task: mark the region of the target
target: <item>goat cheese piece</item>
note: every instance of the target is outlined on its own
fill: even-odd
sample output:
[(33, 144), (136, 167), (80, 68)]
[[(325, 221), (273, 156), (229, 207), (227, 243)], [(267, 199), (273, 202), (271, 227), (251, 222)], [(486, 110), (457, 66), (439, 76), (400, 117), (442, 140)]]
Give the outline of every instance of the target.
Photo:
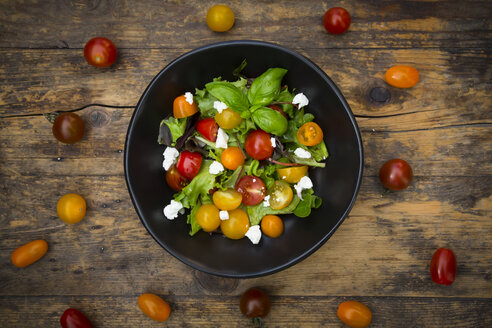
[(225, 131), (220, 128), (219, 128), (217, 132), (216, 147), (217, 148), (221, 148), (225, 149), (228, 148), (228, 143), (229, 137)]
[(311, 158), (311, 153), (309, 151), (305, 150), (302, 148), (297, 148), (294, 152), (295, 155), (300, 158), (306, 159)]
[(216, 175), (224, 171), (224, 167), (220, 162), (216, 161), (214, 161), (209, 167), (209, 173), (212, 174)]
[(276, 146), (276, 139), (273, 137), (271, 137), (270, 140), (273, 148), (277, 147)]
[(263, 206), (265, 207), (269, 207), (270, 205), (269, 201), (271, 196), (270, 195), (266, 195), (263, 200)]
[(229, 219), (229, 215), (228, 211), (220, 211), (219, 214), (220, 220), (224, 221)]
[(179, 154), (178, 150), (175, 148), (171, 147), (167, 147), (164, 152), (163, 155), (164, 156), (163, 167), (166, 171), (174, 164), (176, 163), (176, 159), (178, 158)]
[(226, 104), (220, 101), (214, 101), (213, 106), (217, 111), (219, 114), (228, 107)]
[(185, 98), (187, 102), (191, 105), (193, 104), (193, 96), (191, 92), (186, 92), (185, 94)]
[(170, 204), (166, 206), (165, 207), (163, 211), (164, 214), (166, 218), (170, 220), (174, 220), (177, 217), (179, 213), (183, 208), (182, 202), (181, 204), (180, 202), (173, 200), (171, 200)]
[(296, 105), (298, 105), (298, 109), (300, 109), (303, 107), (308, 105), (309, 104), (309, 100), (308, 99), (303, 93), (299, 93), (294, 96), (292, 103)]
[(246, 233), (245, 236), (248, 237), (253, 244), (258, 244), (261, 238), (262, 232), (261, 234), (260, 226), (258, 225), (253, 225), (255, 226), (251, 226)]
[(306, 176), (305, 176), (300, 179), (300, 180), (294, 187), (295, 191), (296, 190), (298, 196), (302, 201), (302, 191), (306, 189), (309, 189), (313, 187), (313, 184), (310, 178)]

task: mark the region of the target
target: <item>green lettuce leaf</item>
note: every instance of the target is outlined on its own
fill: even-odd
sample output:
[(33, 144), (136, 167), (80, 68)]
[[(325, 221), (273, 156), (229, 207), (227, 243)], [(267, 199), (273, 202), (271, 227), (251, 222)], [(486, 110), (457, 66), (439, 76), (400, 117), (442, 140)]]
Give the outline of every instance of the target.
[(246, 210), (248, 214), (251, 225), (255, 225), (259, 224), (264, 216), (271, 214), (275, 215), (284, 214), (289, 214), (293, 212), (299, 203), (300, 201), (299, 197), (295, 194), (290, 204), (286, 207), (282, 209), (278, 210), (273, 209), (269, 206), (265, 207), (262, 202), (257, 205), (253, 206), (248, 206)]
[(176, 143), (177, 139), (183, 135), (186, 129), (187, 118), (185, 118), (177, 119), (172, 116), (171, 116), (167, 119), (165, 119), (161, 121), (160, 125), (164, 124), (167, 125), (171, 133), (172, 139), (172, 146)]
[(295, 216), (303, 218), (309, 216), (312, 208), (318, 208), (320, 207), (322, 202), (321, 198), (315, 195), (313, 189), (306, 189), (308, 190), (303, 190), (302, 195), (302, 199), (294, 210), (293, 213)]

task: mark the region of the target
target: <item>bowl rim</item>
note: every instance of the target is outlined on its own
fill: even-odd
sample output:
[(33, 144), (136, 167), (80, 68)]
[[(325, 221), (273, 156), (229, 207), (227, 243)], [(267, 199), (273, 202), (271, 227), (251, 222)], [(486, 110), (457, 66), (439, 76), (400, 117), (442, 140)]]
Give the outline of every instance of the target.
[[(124, 159), (124, 168), (125, 180), (133, 206), (140, 220), (148, 232), (157, 243), (175, 258), (194, 269), (210, 274), (227, 278), (252, 278), (269, 275), (286, 269), (296, 264), (310, 256), (324, 244), (333, 234), (344, 221), (350, 212), (354, 205), (360, 188), (363, 174), (364, 158), (363, 145), (360, 131), (354, 115), (344, 96), (336, 85), (326, 73), (316, 64), (307, 57), (289, 49), (274, 43), (255, 40), (233, 40), (213, 43), (198, 47), (179, 56), (171, 61), (155, 75), (142, 94), (134, 110), (128, 126), (127, 133), (125, 138)], [(134, 128), (134, 124), (137, 113), (143, 102), (148, 96), (149, 92), (159, 78), (174, 64), (200, 52), (211, 49), (234, 45), (259, 46), (268, 47), (285, 52), (295, 57), (303, 62), (314, 70), (320, 73), (320, 75), (332, 89), (344, 108), (353, 126), (356, 136), (360, 160), (358, 174), (355, 189), (349, 204), (341, 217), (329, 232), (314, 245), (310, 248), (306, 250), (300, 255), (288, 261), (281, 265), (254, 273), (238, 274), (225, 273), (208, 269), (195, 264), (180, 256), (176, 253), (164, 243), (160, 241), (154, 233), (145, 219), (140, 206), (136, 203), (133, 189), (131, 185), (128, 169), (129, 162), (128, 151), (130, 140), (130, 135)]]

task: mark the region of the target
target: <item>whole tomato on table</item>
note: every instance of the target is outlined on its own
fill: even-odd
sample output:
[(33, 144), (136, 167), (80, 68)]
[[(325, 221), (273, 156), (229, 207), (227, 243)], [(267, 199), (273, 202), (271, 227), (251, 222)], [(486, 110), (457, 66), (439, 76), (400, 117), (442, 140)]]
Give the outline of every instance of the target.
[(242, 296), (240, 302), (240, 309), (243, 315), (249, 318), (252, 318), (254, 323), (258, 326), (261, 326), (262, 322), (262, 318), (266, 317), (270, 310), (270, 301), (268, 296), (262, 289), (256, 288), (249, 288)]
[(137, 302), (139, 307), (143, 313), (152, 319), (160, 322), (164, 322), (169, 318), (171, 311), (169, 304), (157, 295), (149, 293), (145, 293), (139, 297)]
[(349, 28), (351, 21), (351, 17), (347, 10), (341, 7), (333, 7), (327, 11), (324, 15), (323, 20), (324, 25), (326, 30), (332, 34), (341, 34), (345, 32)]
[(57, 213), (60, 219), (69, 224), (74, 224), (80, 222), (84, 217), (86, 213), (86, 203), (83, 197), (77, 194), (73, 193), (69, 193), (61, 197), (57, 203)]
[(19, 267), (25, 267), (37, 261), (43, 257), (46, 253), (48, 249), (48, 243), (44, 240), (35, 240), (28, 243), (17, 248), (11, 255), (11, 260), (14, 266)]
[(72, 308), (67, 308), (69, 309), (65, 310), (60, 319), (60, 323), (62, 328), (93, 328), (92, 324), (83, 313), (76, 309)]
[(70, 144), (74, 143), (78, 141), (84, 136), (85, 130), (85, 126), (84, 122), (80, 116), (74, 113), (70, 112), (66, 112), (58, 115), (54, 120), (52, 128), (52, 132), (56, 139), (64, 143)]
[(341, 321), (350, 327), (355, 328), (364, 328), (369, 326), (371, 322), (372, 318), (372, 313), (370, 309), (365, 305), (357, 301), (347, 301), (341, 303), (337, 311), (337, 315)]
[(405, 161), (401, 159), (393, 159), (386, 162), (381, 168), (379, 173), (379, 177), (381, 182), (383, 186), (391, 190), (396, 191), (402, 190), (408, 187), (411, 182), (413, 177), (413, 173), (411, 168), (409, 164)]
[(412, 87), (418, 83), (419, 79), (419, 74), (418, 70), (411, 66), (407, 65), (396, 65), (387, 70), (385, 74), (385, 79), (387, 83), (395, 87), (400, 88), (408, 88)]
[(447, 285), (451, 285), (454, 281), (456, 274), (457, 268), (457, 264), (455, 256), (452, 250), (444, 248), (439, 248), (434, 254), (431, 261), (430, 267), (431, 277), (434, 282), (438, 284)]
[(117, 50), (113, 42), (107, 38), (101, 37), (95, 37), (87, 42), (84, 48), (84, 56), (88, 63), (94, 66), (99, 67), (108, 67), (112, 65), (116, 60), (117, 56)]

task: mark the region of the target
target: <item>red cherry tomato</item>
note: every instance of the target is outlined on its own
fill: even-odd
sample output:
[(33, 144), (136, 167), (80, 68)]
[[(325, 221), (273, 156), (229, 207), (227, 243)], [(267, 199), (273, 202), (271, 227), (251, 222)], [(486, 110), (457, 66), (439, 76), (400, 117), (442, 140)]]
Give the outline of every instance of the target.
[(402, 190), (408, 187), (412, 181), (413, 175), (412, 170), (409, 164), (405, 161), (401, 159), (392, 159), (384, 164), (381, 168), (379, 173), (379, 177), (382, 184), (387, 188), (395, 191)]
[(418, 70), (411, 66), (405, 65), (398, 65), (392, 67), (386, 71), (385, 75), (385, 79), (387, 83), (395, 87), (400, 88), (409, 88), (417, 84), (419, 80), (419, 74)]
[(201, 154), (197, 152), (183, 151), (180, 155), (177, 162), (176, 167), (179, 173), (185, 178), (191, 181), (198, 173), (200, 169), (202, 162), (202, 158)]
[(256, 205), (260, 203), (264, 198), (266, 194), (266, 187), (263, 181), (258, 177), (253, 176), (249, 175), (245, 175), (237, 182), (236, 190), (242, 194), (242, 203), (249, 206)]
[(455, 256), (452, 250), (444, 248), (439, 248), (434, 254), (431, 261), (430, 268), (431, 276), (433, 281), (438, 284), (447, 285), (451, 285), (455, 278), (457, 269), (457, 265)]
[(72, 308), (68, 308), (62, 315), (60, 319), (60, 323), (63, 328), (93, 328), (93, 326), (91, 322), (87, 319), (83, 313), (76, 309)]
[(272, 155), (273, 151), (273, 147), (271, 143), (271, 138), (270, 134), (260, 129), (253, 131), (246, 137), (245, 143), (245, 149), (248, 155), (257, 160), (263, 160), (268, 158)]
[(98, 67), (108, 67), (112, 65), (116, 60), (117, 56), (117, 50), (115, 46), (112, 41), (106, 38), (102, 37), (95, 37), (87, 42), (84, 49), (84, 56), (87, 61), (92, 65)]
[(240, 309), (243, 314), (244, 315), (249, 318), (263, 318), (269, 314), (270, 308), (270, 301), (268, 295), (262, 290), (258, 288), (249, 288), (242, 296), (240, 302)]
[(351, 21), (351, 17), (347, 10), (343, 8), (339, 7), (333, 7), (327, 11), (324, 15), (323, 19), (323, 23), (327, 31), (333, 34), (341, 34), (345, 32), (349, 28)]
[(78, 141), (84, 136), (85, 130), (85, 125), (83, 119), (78, 115), (74, 113), (70, 112), (66, 112), (58, 115), (55, 120), (52, 127), (52, 132), (56, 139), (64, 143), (70, 144), (74, 143)]
[(188, 180), (179, 173), (175, 165), (172, 165), (166, 173), (166, 181), (167, 183), (173, 190), (180, 191), (188, 184)]
[(203, 137), (210, 141), (215, 142), (217, 138), (217, 134), (218, 128), (217, 123), (216, 123), (214, 118), (205, 118), (207, 119), (202, 119), (197, 122), (196, 129)]

